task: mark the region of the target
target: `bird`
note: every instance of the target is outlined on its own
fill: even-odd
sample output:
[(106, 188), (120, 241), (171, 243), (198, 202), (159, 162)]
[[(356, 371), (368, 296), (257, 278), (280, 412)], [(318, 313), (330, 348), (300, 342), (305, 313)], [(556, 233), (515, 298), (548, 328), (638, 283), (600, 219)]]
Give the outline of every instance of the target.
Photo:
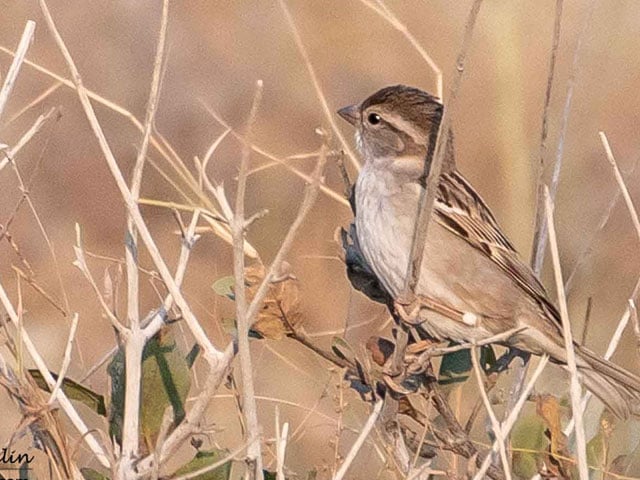
[[(560, 315), (537, 276), (521, 258), (512, 243), (503, 232), (491, 210), (471, 184), (456, 168), (453, 135), (449, 134), (432, 214), (424, 247), (424, 255), (414, 292), (422, 305), (416, 321), (432, 337), (440, 341), (477, 343), (512, 331), (512, 335), (502, 339), (499, 343), (537, 355), (547, 354), (554, 363), (566, 366), (567, 358)], [(390, 297), (396, 300), (402, 297), (421, 194), (425, 187), (425, 161), (432, 159), (444, 108), (438, 98), (420, 89), (403, 85), (384, 87), (359, 103), (342, 108), (337, 113), (355, 128), (355, 145), (364, 162), (354, 186), (355, 233), (358, 245), (366, 262)], [(600, 399), (611, 412), (621, 418), (640, 414), (640, 377), (605, 359), (574, 341), (577, 370), (583, 385)]]

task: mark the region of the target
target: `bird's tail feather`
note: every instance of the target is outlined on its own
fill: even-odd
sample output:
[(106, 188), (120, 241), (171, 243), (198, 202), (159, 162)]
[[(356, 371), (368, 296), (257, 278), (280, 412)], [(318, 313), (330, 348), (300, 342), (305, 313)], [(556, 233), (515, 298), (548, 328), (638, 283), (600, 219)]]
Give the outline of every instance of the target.
[(576, 353), (578, 357), (578, 370), (581, 374), (584, 386), (600, 399), (617, 417), (628, 418), (631, 414), (640, 416), (640, 377), (602, 358), (584, 347), (576, 345)]

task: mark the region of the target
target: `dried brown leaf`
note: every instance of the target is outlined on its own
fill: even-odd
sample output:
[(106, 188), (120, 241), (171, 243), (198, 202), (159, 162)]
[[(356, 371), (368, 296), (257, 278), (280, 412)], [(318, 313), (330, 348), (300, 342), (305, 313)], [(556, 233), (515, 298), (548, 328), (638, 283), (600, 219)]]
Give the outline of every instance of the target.
[[(265, 338), (279, 340), (291, 333), (293, 328), (301, 324), (302, 316), (298, 281), (291, 273), (290, 265), (284, 262), (277, 281), (273, 282), (270, 286), (257, 319), (251, 328)], [(266, 273), (264, 265), (258, 262), (248, 266), (245, 270), (245, 280), (247, 284), (247, 293), (249, 301), (253, 298)]]

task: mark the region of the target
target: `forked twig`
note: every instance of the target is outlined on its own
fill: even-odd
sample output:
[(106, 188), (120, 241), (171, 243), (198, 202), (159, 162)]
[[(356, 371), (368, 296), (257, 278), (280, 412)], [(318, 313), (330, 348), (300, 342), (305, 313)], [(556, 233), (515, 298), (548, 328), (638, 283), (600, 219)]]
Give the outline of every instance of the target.
[(47, 24), (70, 70), (80, 100), (88, 120), (97, 139), (112, 175), (125, 202), (128, 212), (134, 220), (137, 229), (150, 255), (170, 293), (197, 341), (204, 350), (204, 355), (209, 363), (214, 366), (223, 359), (224, 354), (214, 347), (202, 327), (197, 320), (184, 296), (176, 284), (166, 264), (163, 259), (132, 195), (120, 170), (114, 155), (101, 127), (79, 73), (71, 55), (58, 31), (48, 8), (45, 0), (38, 0)]
[(498, 444), (501, 459), (504, 473), (507, 480), (512, 480), (511, 472), (506, 444), (506, 436), (505, 436), (499, 421), (492, 407), (486, 391), (483, 379), (483, 375), (480, 366), (476, 346), (470, 349), (473, 368), (476, 380), (480, 393), (484, 405), (491, 422), (492, 428)]
[[(122, 458), (118, 466), (124, 479), (127, 476), (134, 460), (138, 457), (140, 430), (140, 407), (142, 370), (141, 366), (144, 347), (149, 337), (146, 331), (141, 328), (139, 306), (138, 233), (133, 215), (128, 211), (125, 247), (125, 255), (127, 286), (127, 313), (128, 327), (119, 340), (124, 343), (125, 363), (125, 393), (122, 435)], [(162, 11), (151, 85), (145, 118), (143, 136), (140, 149), (137, 156), (133, 171), (130, 189), (132, 200), (137, 203), (140, 195), (142, 176), (154, 119), (157, 107), (160, 85), (160, 78), (164, 56), (168, 18), (169, 1), (164, 0)]]

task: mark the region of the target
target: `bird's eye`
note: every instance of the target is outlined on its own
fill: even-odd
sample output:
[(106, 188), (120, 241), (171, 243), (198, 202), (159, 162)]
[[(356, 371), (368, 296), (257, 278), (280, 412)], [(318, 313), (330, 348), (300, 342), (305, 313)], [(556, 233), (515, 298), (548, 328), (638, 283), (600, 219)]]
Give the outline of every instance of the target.
[(375, 113), (372, 113), (368, 115), (367, 119), (370, 124), (375, 125), (379, 124), (381, 121), (381, 116)]

